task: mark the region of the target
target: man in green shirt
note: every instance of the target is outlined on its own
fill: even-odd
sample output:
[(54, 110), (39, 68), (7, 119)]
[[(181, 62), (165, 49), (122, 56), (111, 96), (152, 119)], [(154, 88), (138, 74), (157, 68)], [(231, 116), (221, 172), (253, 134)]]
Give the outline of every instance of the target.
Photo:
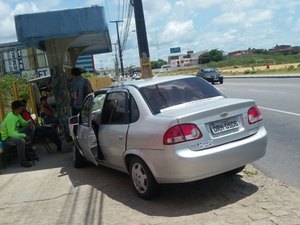
[(24, 109), (25, 105), (24, 104), (21, 100), (16, 100), (11, 103), (12, 112), (9, 112), (4, 119), (2, 124), (1, 131), (1, 138), (5, 145), (12, 146), (16, 146), (18, 154), (20, 165), (24, 167), (30, 167), (32, 166), (31, 162), (27, 161), (25, 155), (25, 144), (28, 144), (31, 140), (29, 139), (31, 139), (29, 135), (31, 130), (33, 129), (33, 125), (32, 121), (27, 121), (22, 118), (20, 114)]

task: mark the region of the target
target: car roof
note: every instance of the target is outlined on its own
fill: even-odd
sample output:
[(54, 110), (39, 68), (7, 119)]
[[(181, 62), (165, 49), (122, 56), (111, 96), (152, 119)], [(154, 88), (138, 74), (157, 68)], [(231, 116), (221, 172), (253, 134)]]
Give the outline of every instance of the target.
[(109, 88), (114, 88), (122, 86), (133, 86), (137, 88), (153, 85), (170, 81), (182, 79), (194, 77), (196, 76), (188, 75), (176, 75), (174, 76), (156, 77), (144, 79), (138, 80), (125, 81), (125, 82), (112, 86)]

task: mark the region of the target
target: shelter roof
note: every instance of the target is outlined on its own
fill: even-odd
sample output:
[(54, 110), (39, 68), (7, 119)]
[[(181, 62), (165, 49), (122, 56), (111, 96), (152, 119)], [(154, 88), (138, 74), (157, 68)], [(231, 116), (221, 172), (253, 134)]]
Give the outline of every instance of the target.
[(104, 6), (94, 6), (86, 8), (70, 9), (57, 11), (53, 11), (38, 13), (15, 15), (15, 23), (18, 41), (28, 46), (37, 48), (41, 50), (45, 51), (45, 41), (56, 39), (63, 39), (70, 42), (69, 48), (79, 48), (84, 49), (81, 55), (90, 54), (96, 54), (110, 52), (112, 51), (110, 37), (108, 28), (108, 24), (105, 18), (104, 10)]

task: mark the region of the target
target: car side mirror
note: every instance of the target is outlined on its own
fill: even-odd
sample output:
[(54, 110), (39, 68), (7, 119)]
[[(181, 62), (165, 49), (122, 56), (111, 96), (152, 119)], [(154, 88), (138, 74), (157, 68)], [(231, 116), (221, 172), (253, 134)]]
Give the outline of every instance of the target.
[(74, 117), (69, 118), (69, 124), (74, 125), (78, 125), (79, 124), (79, 120), (78, 115), (76, 116), (72, 116)]

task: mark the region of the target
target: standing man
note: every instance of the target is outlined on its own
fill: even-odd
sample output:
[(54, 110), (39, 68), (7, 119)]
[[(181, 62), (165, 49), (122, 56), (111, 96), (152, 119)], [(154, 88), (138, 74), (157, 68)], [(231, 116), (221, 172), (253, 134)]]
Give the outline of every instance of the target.
[(81, 74), (81, 70), (78, 68), (73, 68), (71, 71), (73, 78), (70, 84), (71, 103), (72, 109), (72, 115), (77, 115), (80, 111), (82, 107), (84, 99), (89, 93), (93, 92), (93, 90), (91, 84), (89, 80), (82, 77)]
[(3, 121), (1, 129), (1, 138), (3, 142), (7, 145), (12, 146), (16, 146), (18, 154), (20, 165), (23, 167), (30, 167), (32, 166), (31, 162), (27, 161), (25, 155), (25, 144), (29, 144), (31, 140), (30, 139), (30, 134), (33, 129), (33, 125), (32, 121), (27, 121), (22, 118), (20, 114), (24, 109), (25, 106), (21, 100), (16, 100), (11, 103), (12, 112), (9, 112)]

